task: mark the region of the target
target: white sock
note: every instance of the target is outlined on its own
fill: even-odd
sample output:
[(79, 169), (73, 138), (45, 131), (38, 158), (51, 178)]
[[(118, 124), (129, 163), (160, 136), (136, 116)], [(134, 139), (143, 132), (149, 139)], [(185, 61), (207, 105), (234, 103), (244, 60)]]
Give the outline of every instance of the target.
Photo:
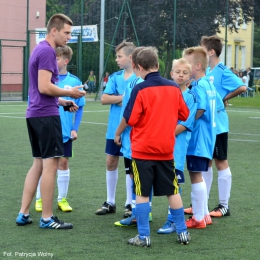
[(62, 199), (67, 197), (69, 184), (70, 178), (70, 171), (69, 169), (65, 170), (59, 170), (59, 169), (57, 170), (58, 176), (57, 180), (58, 190), (58, 201), (61, 201)]
[(126, 201), (125, 206), (129, 204), (131, 205), (132, 203), (132, 180), (130, 176), (130, 174), (126, 174)]
[(116, 187), (118, 179), (118, 167), (117, 169), (113, 171), (108, 171), (107, 169), (106, 173), (107, 191), (107, 202), (113, 204), (115, 204)]
[(204, 179), (206, 185), (207, 191), (207, 198), (209, 199), (210, 192), (212, 184), (213, 178), (213, 172), (212, 167), (208, 167), (208, 171), (206, 172), (202, 172), (202, 175)]
[(227, 208), (228, 208), (228, 204), (230, 196), (231, 189), (232, 177), (231, 172), (229, 166), (228, 168), (224, 170), (218, 171), (218, 187), (219, 199), (219, 203)]
[(204, 200), (205, 195), (205, 191), (206, 187), (204, 180), (203, 182), (192, 184), (191, 185), (192, 190), (191, 193), (191, 198), (192, 204), (193, 214), (196, 219), (196, 220), (201, 221), (204, 217), (204, 204), (205, 198)]
[(40, 177), (37, 188), (36, 193), (36, 200), (39, 200), (41, 198), (40, 185), (41, 181), (41, 177)]
[(204, 216), (209, 215), (208, 204), (208, 197), (206, 184), (207, 183), (203, 182), (205, 186), (204, 193)]

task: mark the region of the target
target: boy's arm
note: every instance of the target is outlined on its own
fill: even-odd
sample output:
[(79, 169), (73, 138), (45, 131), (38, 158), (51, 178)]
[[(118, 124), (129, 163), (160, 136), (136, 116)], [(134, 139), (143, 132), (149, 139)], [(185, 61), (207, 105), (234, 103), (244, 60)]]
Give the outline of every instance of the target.
[(224, 102), (228, 100), (241, 94), (242, 93), (247, 91), (247, 87), (245, 86), (240, 86), (240, 87), (235, 90), (236, 91), (231, 92), (225, 96), (223, 100)]
[(81, 106), (77, 109), (79, 110), (75, 113), (75, 116), (73, 128), (71, 132), (71, 136), (73, 140), (76, 140), (77, 138), (77, 134), (80, 124), (83, 114), (83, 106)]
[(206, 111), (202, 109), (198, 109), (196, 113), (195, 120), (199, 119), (204, 113)]
[(175, 132), (175, 136), (176, 136), (187, 130), (188, 129), (184, 126), (180, 124), (179, 123), (176, 127)]
[(121, 146), (121, 135), (127, 127), (129, 125), (126, 122), (125, 118), (123, 117), (116, 131), (114, 141), (116, 145)]
[(102, 97), (101, 98), (101, 104), (104, 105), (116, 104), (120, 105), (122, 101), (122, 95), (111, 95), (103, 93)]

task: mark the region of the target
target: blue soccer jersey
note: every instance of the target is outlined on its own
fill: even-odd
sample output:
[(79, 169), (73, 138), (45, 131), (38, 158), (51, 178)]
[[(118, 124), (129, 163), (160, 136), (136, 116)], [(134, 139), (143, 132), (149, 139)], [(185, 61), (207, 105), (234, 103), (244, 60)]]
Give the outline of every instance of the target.
[[(122, 146), (120, 151), (123, 155), (123, 156), (127, 158), (132, 159), (131, 154), (132, 156), (131, 149), (130, 136), (131, 128), (132, 127), (128, 126), (127, 127), (124, 131), (121, 136), (121, 140)], [(122, 103), (122, 109), (120, 117), (120, 122), (123, 117), (123, 113), (126, 106), (130, 98), (131, 93), (136, 84), (140, 83), (144, 80), (140, 77), (138, 77), (135, 79), (127, 85), (127, 86), (124, 93)]]
[(174, 150), (174, 156), (175, 168), (180, 171), (184, 172), (185, 161), (189, 142), (191, 135), (191, 131), (193, 130), (193, 126), (197, 109), (197, 106), (195, 94), (189, 89), (188, 88), (182, 93), (186, 104), (189, 109), (189, 116), (187, 120), (185, 121), (179, 121), (178, 124), (180, 124), (187, 128), (188, 129), (176, 136)]
[[(124, 70), (121, 70), (121, 71), (113, 73), (109, 78), (105, 89), (103, 93), (105, 94), (112, 95), (123, 95), (127, 84), (134, 80), (136, 76), (137, 75), (133, 74), (126, 80), (124, 78)], [(114, 140), (116, 130), (120, 122), (120, 116), (122, 108), (122, 107), (116, 104), (111, 104), (110, 109), (108, 121), (108, 126), (106, 134), (106, 139), (112, 139)]]
[[(213, 70), (207, 69), (206, 73), (213, 81), (213, 83), (220, 96), (222, 100), (231, 92), (235, 91), (238, 88), (244, 85), (245, 85), (240, 78), (236, 76), (233, 72), (222, 63), (220, 62), (215, 66)], [(217, 134), (224, 133), (229, 131), (229, 125), (228, 116), (225, 110), (221, 111), (217, 114)]]
[(194, 123), (193, 131), (191, 132), (191, 136), (188, 147), (187, 155), (190, 155), (212, 159), (215, 144), (216, 136), (216, 121), (217, 109), (219, 106), (217, 103), (217, 92), (214, 86), (210, 80), (206, 77), (201, 77), (196, 83), (192, 89), (196, 95), (197, 103), (197, 110), (204, 110), (204, 112)]
[[(82, 113), (82, 110), (77, 111), (76, 114), (68, 111), (64, 111), (63, 106), (59, 106), (59, 110), (61, 121), (62, 129), (63, 143), (67, 142), (71, 137), (71, 131), (74, 130), (78, 131), (78, 129), (75, 129), (75, 125), (76, 121), (77, 113)], [(74, 75), (73, 75), (68, 72), (66, 76), (60, 75), (59, 77), (59, 81), (58, 85), (60, 88), (69, 89), (73, 87), (82, 85), (82, 83), (79, 78)], [(78, 99), (76, 99), (69, 97), (61, 97), (64, 99), (68, 100), (72, 100), (80, 107), (86, 106), (85, 105), (85, 97), (82, 97)], [(73, 121), (73, 118), (75, 114), (75, 121)]]

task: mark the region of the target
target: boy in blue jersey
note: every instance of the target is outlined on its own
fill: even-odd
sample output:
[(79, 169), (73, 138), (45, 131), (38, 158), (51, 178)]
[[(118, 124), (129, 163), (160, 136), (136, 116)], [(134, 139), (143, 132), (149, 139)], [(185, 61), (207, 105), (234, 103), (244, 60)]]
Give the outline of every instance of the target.
[[(213, 157), (218, 171), (218, 182), (219, 204), (209, 214), (214, 217), (230, 216), (229, 202), (231, 187), (231, 181), (232, 177), (227, 158), (228, 139), (229, 125), (227, 111), (222, 111), (217, 114), (217, 134)], [(209, 67), (206, 73), (209, 76), (213, 79), (215, 87), (224, 103), (227, 104), (228, 100), (239, 95), (247, 90), (245, 84), (228, 68), (221, 63), (219, 59), (222, 49), (222, 40), (216, 35), (208, 37), (203, 36), (200, 43), (203, 48), (207, 53), (209, 57)], [(208, 198), (209, 195), (213, 178), (212, 163), (211, 161), (208, 168), (203, 174), (203, 177), (206, 183)]]
[[(64, 156), (59, 159), (57, 174), (58, 176), (57, 180), (58, 192), (58, 208), (64, 212), (68, 212), (72, 211), (72, 207), (68, 204), (67, 197), (68, 191), (70, 178), (69, 159), (73, 156), (72, 149), (72, 142), (78, 138), (78, 131), (82, 117), (83, 113), (83, 108), (85, 105), (85, 96), (78, 99), (74, 99), (69, 97), (63, 97), (64, 99), (69, 100), (73, 100), (76, 104), (78, 106), (78, 110), (75, 114), (75, 119), (73, 113), (64, 110), (62, 106), (59, 107), (60, 119), (61, 119), (62, 133), (64, 149)], [(67, 65), (71, 59), (73, 53), (71, 47), (67, 46), (56, 48), (56, 53), (57, 61), (59, 72), (59, 78), (58, 87), (65, 89), (69, 89), (75, 86), (83, 85), (80, 79), (75, 76), (67, 71)], [(40, 189), (40, 180), (37, 189), (36, 197), (35, 210), (41, 213), (42, 209), (42, 203)]]
[[(120, 149), (114, 142), (115, 133), (120, 121), (120, 115), (122, 107), (122, 96), (128, 83), (132, 81), (136, 78), (132, 67), (131, 56), (135, 48), (134, 43), (124, 41), (116, 47), (116, 61), (121, 70), (121, 71), (113, 73), (109, 78), (108, 82), (101, 98), (102, 105), (110, 105), (110, 111), (108, 121), (108, 126), (106, 136), (106, 144), (105, 153), (107, 154), (106, 167), (107, 199), (99, 209), (94, 213), (97, 215), (104, 215), (108, 213), (116, 213), (116, 207), (115, 201), (116, 193), (116, 188), (118, 177), (118, 170), (119, 156), (122, 156)], [(131, 214), (132, 188), (132, 181), (129, 174), (126, 174), (126, 183), (127, 197), (125, 205), (125, 211), (124, 216)]]
[[(186, 159), (186, 155), (189, 142), (191, 136), (191, 132), (193, 128), (194, 121), (197, 108), (196, 99), (194, 94), (188, 87), (191, 75), (191, 66), (186, 59), (181, 58), (177, 60), (173, 60), (171, 74), (172, 79), (178, 84), (181, 90), (186, 104), (189, 109), (190, 113), (188, 119), (185, 121), (179, 121), (175, 131), (176, 141), (175, 140), (174, 152), (175, 170), (179, 185), (185, 183), (184, 174), (184, 167)], [(165, 223), (157, 232), (159, 234), (168, 234), (172, 233), (176, 231), (175, 225), (169, 207), (167, 219)]]
[(205, 72), (208, 62), (207, 54), (202, 47), (193, 47), (183, 50), (183, 57), (188, 60), (192, 67), (192, 76), (196, 80), (192, 89), (196, 96), (197, 102), (197, 110), (193, 129), (189, 143), (187, 153), (187, 167), (190, 175), (191, 183), (191, 198), (193, 210), (193, 216), (186, 221), (187, 228), (206, 228), (206, 225), (213, 224), (209, 214), (208, 207), (206, 185), (202, 176), (202, 172), (207, 170), (209, 162), (212, 158), (216, 135), (216, 119), (218, 103), (217, 92), (211, 81), (205, 77)]

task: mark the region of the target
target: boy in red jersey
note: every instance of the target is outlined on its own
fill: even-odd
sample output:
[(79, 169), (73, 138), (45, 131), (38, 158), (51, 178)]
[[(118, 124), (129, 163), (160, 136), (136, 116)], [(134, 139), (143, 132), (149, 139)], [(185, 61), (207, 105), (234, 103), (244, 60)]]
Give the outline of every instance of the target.
[(183, 206), (178, 187), (178, 181), (175, 173), (173, 155), (173, 149), (175, 141), (175, 131), (178, 120), (184, 121), (188, 118), (189, 112), (179, 88), (175, 82), (166, 79), (161, 76), (158, 71), (158, 61), (157, 50), (152, 47), (147, 47), (138, 53), (137, 60), (140, 75), (144, 80), (144, 82), (137, 84), (132, 91), (131, 96), (123, 114), (123, 118), (116, 132), (115, 142), (120, 141), (120, 136), (127, 124), (132, 127), (131, 135), (132, 161), (136, 198), (136, 213), (138, 232), (137, 236), (128, 240), (129, 244), (146, 247), (151, 246), (150, 236), (149, 217), (150, 208), (149, 205), (149, 196), (152, 186), (155, 196), (167, 196), (170, 207), (170, 211), (173, 216), (179, 240), (181, 244), (188, 244), (190, 240), (190, 235), (187, 231), (185, 223)]

